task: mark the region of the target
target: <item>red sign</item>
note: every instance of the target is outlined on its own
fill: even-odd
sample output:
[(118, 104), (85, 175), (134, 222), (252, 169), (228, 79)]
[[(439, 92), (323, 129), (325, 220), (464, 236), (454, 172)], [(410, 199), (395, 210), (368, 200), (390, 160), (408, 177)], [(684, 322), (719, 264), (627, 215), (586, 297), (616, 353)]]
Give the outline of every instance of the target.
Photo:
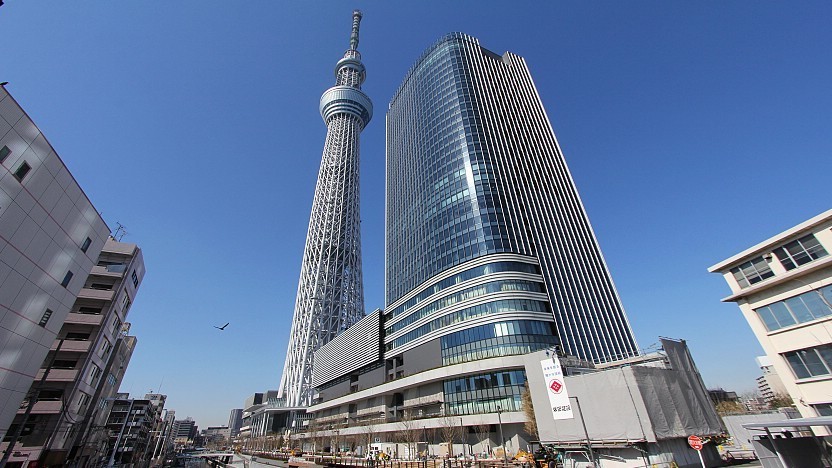
[(702, 449), (703, 448), (703, 444), (702, 439), (695, 435), (692, 435), (688, 437), (688, 443), (690, 447), (698, 451)]
[(555, 394), (559, 394), (563, 388), (563, 384), (556, 379), (554, 379), (550, 382), (549, 386), (550, 390), (552, 390)]

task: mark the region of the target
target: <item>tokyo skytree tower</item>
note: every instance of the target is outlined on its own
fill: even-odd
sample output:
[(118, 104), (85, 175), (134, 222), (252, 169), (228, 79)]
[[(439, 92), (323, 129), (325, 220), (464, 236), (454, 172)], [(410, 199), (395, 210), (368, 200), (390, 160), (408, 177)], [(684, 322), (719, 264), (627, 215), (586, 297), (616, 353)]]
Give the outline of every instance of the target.
[(314, 352), (364, 316), (359, 209), (359, 136), (372, 117), (372, 102), (360, 89), (366, 77), (365, 69), (358, 50), (361, 11), (354, 10), (350, 46), (335, 68), (336, 84), (324, 92), (320, 101), (320, 113), (327, 126), (327, 133), (310, 217), (286, 359), (278, 396), (284, 398), (286, 407), (304, 407), (310, 405), (312, 369)]

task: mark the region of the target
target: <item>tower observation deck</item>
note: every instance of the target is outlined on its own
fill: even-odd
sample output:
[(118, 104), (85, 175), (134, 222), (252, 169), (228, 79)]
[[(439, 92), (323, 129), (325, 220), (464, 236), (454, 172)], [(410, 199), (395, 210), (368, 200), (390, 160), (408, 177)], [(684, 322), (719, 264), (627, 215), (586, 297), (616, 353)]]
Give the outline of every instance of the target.
[(327, 133), (310, 217), (286, 359), (279, 389), (279, 398), (285, 399), (286, 407), (304, 407), (309, 405), (311, 397), (311, 381), (314, 352), (364, 316), (360, 230), (359, 195), (359, 135), (372, 118), (372, 104), (369, 98), (360, 88), (367, 75), (358, 49), (361, 12), (357, 10), (353, 12), (352, 29), (349, 48), (335, 66), (336, 85), (324, 92), (320, 101), (320, 113), (327, 126)]

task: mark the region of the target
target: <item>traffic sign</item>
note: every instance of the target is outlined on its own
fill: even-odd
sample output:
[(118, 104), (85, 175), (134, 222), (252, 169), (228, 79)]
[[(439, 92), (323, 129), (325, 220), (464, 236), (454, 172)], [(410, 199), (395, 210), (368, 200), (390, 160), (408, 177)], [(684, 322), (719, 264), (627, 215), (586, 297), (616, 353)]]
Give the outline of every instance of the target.
[(702, 450), (703, 446), (703, 444), (702, 439), (695, 435), (692, 435), (687, 438), (689, 446), (697, 451)]

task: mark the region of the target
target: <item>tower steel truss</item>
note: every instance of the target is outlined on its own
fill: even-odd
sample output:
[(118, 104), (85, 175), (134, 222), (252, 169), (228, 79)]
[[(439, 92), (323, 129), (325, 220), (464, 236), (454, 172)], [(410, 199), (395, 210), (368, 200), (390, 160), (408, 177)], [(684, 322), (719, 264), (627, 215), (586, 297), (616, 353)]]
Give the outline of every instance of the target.
[(359, 212), (359, 135), (372, 117), (372, 102), (360, 89), (367, 75), (358, 50), (359, 26), (363, 14), (357, 9), (353, 14), (350, 47), (335, 67), (336, 85), (323, 93), (320, 103), (320, 113), (327, 126), (327, 133), (310, 217), (285, 365), (279, 390), (279, 398), (284, 398), (286, 407), (302, 407), (310, 404), (313, 357), (316, 350), (363, 317), (364, 313)]

